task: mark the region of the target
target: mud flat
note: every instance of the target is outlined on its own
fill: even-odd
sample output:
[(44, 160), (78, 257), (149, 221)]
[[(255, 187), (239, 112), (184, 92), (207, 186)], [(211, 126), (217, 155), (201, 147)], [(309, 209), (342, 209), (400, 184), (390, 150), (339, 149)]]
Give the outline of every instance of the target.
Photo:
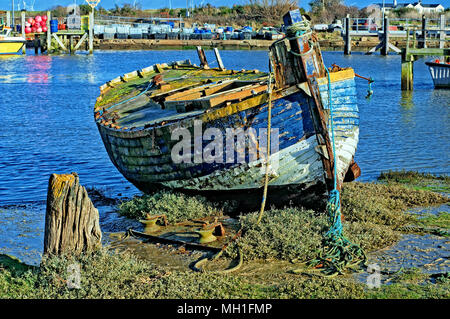
[[(309, 273), (295, 274), (291, 271), (299, 266), (293, 259), (307, 260), (314, 257), (320, 248), (322, 235), (329, 225), (326, 214), (296, 207), (267, 210), (260, 225), (255, 225), (257, 213), (251, 213), (235, 218), (246, 230), (245, 235), (227, 249), (223, 257), (206, 265), (204, 272), (192, 272), (192, 265), (208, 252), (186, 249), (181, 245), (161, 244), (123, 235), (128, 227), (142, 231), (144, 227), (136, 222), (147, 212), (171, 215), (171, 222), (218, 214), (237, 208), (229, 203), (221, 207), (200, 197), (160, 192), (152, 195), (139, 196), (112, 206), (104, 205), (100, 211), (100, 221), (105, 240), (103, 251), (77, 258), (66, 256), (45, 258), (38, 267), (25, 265), (15, 258), (3, 254), (0, 258), (0, 297), (5, 298), (256, 298), (450, 298), (449, 262), (449, 209), (448, 196), (425, 189), (416, 189), (411, 185), (412, 181), (441, 190), (448, 188), (448, 179), (403, 172), (381, 176), (382, 183), (346, 183), (342, 196), (344, 220), (344, 234), (366, 251), (369, 263), (378, 263), (382, 275), (379, 288), (369, 288), (366, 283), (369, 274), (362, 268), (360, 273), (349, 271), (333, 278), (325, 278), (319, 274)], [(74, 263), (82, 265), (81, 289), (68, 289), (65, 279), (67, 266)], [(242, 250), (244, 262), (241, 268), (232, 273), (220, 274), (216, 272), (233, 266), (236, 260), (236, 251), (238, 247)]]

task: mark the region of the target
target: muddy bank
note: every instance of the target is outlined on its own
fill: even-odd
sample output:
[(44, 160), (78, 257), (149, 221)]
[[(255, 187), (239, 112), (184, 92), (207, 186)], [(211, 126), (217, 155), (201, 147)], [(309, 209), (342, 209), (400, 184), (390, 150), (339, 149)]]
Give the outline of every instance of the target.
[[(350, 241), (361, 246), (367, 253), (369, 263), (378, 265), (382, 275), (380, 288), (370, 289), (366, 283), (369, 273), (364, 267), (359, 274), (351, 270), (333, 278), (326, 278), (314, 273), (293, 274), (303, 260), (315, 257), (320, 249), (322, 236), (328, 228), (327, 214), (297, 207), (287, 207), (283, 209), (267, 209), (260, 225), (255, 224), (257, 213), (251, 213), (236, 219), (247, 231), (221, 258), (205, 264), (205, 272), (192, 272), (193, 264), (211, 252), (188, 249), (184, 245), (151, 242), (141, 237), (123, 236), (129, 227), (143, 232), (143, 226), (137, 221), (146, 213), (166, 213), (172, 222), (209, 215), (220, 215), (223, 208), (198, 197), (164, 193), (136, 197), (131, 200), (115, 201), (94, 190), (90, 192), (99, 204), (101, 228), (104, 233), (104, 249), (94, 254), (79, 257), (65, 256), (44, 258), (39, 267), (28, 266), (9, 256), (0, 256), (0, 297), (7, 298), (274, 298), (450, 298), (448, 235), (435, 236), (422, 229), (418, 234), (417, 229), (408, 230), (407, 225), (433, 227), (448, 231), (448, 197), (428, 190), (411, 188), (406, 180), (429, 185), (431, 176), (406, 173), (384, 175), (382, 183), (351, 183), (344, 186), (343, 195), (344, 232)], [(80, 289), (71, 289), (66, 285), (67, 267), (76, 262), (82, 269)], [(233, 267), (236, 263), (236, 248), (240, 248), (244, 259), (242, 266), (233, 273), (219, 274), (214, 271)], [(436, 178), (439, 188), (448, 187), (448, 179)], [(424, 206), (433, 206), (433, 208), (419, 209)], [(116, 210), (124, 215), (119, 216)]]
[[(114, 39), (112, 40), (94, 39), (94, 48), (102, 50), (168, 50), (193, 49), (198, 46), (205, 48), (217, 48), (225, 50), (267, 50), (274, 41), (257, 39), (247, 40), (167, 40), (145, 39)], [(336, 36), (319, 36), (319, 43), (322, 50), (331, 51), (342, 51), (344, 48), (344, 39), (338, 35)], [(377, 45), (381, 41), (376, 37), (361, 37), (352, 37), (352, 51), (362, 51), (366, 52)], [(406, 38), (390, 38), (391, 43), (400, 49), (406, 47)]]

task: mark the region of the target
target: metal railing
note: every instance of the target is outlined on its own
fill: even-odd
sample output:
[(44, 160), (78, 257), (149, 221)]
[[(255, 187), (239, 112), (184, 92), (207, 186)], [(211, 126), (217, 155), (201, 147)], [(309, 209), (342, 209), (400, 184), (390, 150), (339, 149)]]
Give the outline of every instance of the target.
[(143, 23), (148, 22), (162, 22), (177, 21), (182, 22), (184, 18), (166, 18), (149, 16), (147, 17), (129, 17), (117, 16), (101, 15), (97, 15), (96, 18), (96, 22), (100, 23), (101, 24), (128, 24), (133, 23), (138, 21)]

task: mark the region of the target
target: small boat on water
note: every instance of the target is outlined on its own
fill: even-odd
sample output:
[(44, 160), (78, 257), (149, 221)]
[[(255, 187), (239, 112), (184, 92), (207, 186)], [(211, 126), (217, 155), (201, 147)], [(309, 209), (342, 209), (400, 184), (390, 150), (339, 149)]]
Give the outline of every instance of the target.
[(431, 77), (433, 79), (434, 87), (437, 88), (450, 88), (450, 62), (445, 62), (438, 59), (429, 62), (425, 62), (425, 63), (430, 71)]
[[(292, 11), (284, 17), (286, 25), (290, 25), (287, 36), (271, 44), (269, 56), (272, 73), (266, 73), (255, 70), (227, 70), (223, 68), (209, 68), (203, 51), (199, 47), (200, 66), (193, 65), (189, 60), (158, 64), (120, 76), (101, 86), (94, 113), (97, 126), (110, 159), (120, 172), (141, 191), (148, 192), (164, 189), (198, 193), (218, 199), (240, 199), (241, 207), (252, 209), (258, 207), (268, 171), (269, 204), (284, 205), (293, 202), (309, 207), (325, 205), (329, 190), (333, 189), (335, 156), (338, 189), (344, 180), (349, 181), (359, 177), (360, 171), (353, 159), (356, 151), (359, 133), (359, 115), (353, 69), (334, 67), (328, 71), (324, 65), (317, 38), (306, 21), (298, 12)], [(269, 170), (265, 170), (268, 158)], [(328, 100), (331, 91), (331, 106)]]
[(438, 59), (436, 59), (436, 60), (424, 63), (429, 67), (429, 69), (435, 88), (450, 88), (450, 62), (445, 62)]
[(14, 37), (10, 36), (12, 29), (8, 27), (2, 25), (1, 27), (0, 25), (0, 54), (3, 55), (7, 55), (20, 54), (19, 52), (25, 44), (26, 43), (26, 39), (22, 37)]

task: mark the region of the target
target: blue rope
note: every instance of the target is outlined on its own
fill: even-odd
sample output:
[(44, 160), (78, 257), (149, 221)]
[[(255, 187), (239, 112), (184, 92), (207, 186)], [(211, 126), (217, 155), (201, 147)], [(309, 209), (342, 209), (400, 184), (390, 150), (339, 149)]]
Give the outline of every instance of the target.
[(330, 193), (327, 203), (327, 210), (329, 213), (330, 222), (332, 226), (330, 228), (326, 234), (326, 237), (332, 237), (336, 236), (338, 237), (342, 235), (341, 211), (340, 200), (340, 194), (337, 188), (337, 164), (335, 146), (334, 122), (333, 113), (332, 95), (330, 74), (328, 68), (325, 68), (327, 72), (328, 86), (328, 100), (330, 112), (330, 123), (332, 142), (333, 157), (334, 185), (333, 189)]

